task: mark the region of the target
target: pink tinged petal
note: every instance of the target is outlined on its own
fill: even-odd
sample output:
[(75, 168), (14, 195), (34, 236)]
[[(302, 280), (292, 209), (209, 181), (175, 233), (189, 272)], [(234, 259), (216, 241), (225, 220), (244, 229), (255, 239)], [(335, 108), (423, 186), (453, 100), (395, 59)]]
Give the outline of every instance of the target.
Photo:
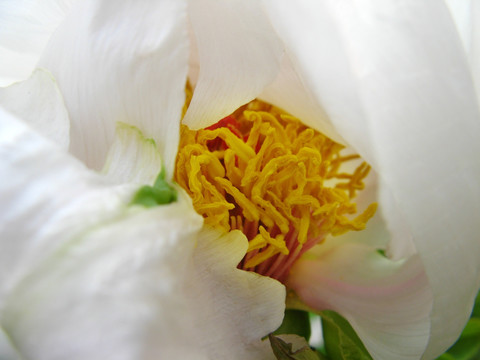
[(51, 75), (47, 71), (37, 68), (28, 80), (14, 84), (6, 88), (0, 88), (0, 105), (5, 109), (24, 121), (31, 127), (58, 145), (62, 149), (67, 150), (70, 142), (70, 125), (67, 111), (64, 104), (62, 97), (55, 81)]
[(237, 231), (223, 235), (218, 231), (205, 227), (200, 234), (194, 258), (194, 271), (187, 284), (189, 300), (189, 307), (192, 312), (193, 327), (202, 329), (199, 339), (199, 348), (204, 349), (209, 359), (267, 359), (274, 358), (268, 341), (259, 340), (279, 327), (283, 318), (285, 307), (285, 287), (276, 280), (253, 273), (237, 269), (238, 264), (244, 256), (248, 247), (248, 243), (244, 235)]
[(189, 127), (196, 129), (208, 126), (218, 121), (231, 113), (240, 106), (256, 98), (266, 86), (274, 80), (278, 72), (283, 51), (283, 47), (270, 25), (258, 1), (250, 0), (237, 0), (225, 2), (212, 0), (194, 0), (189, 2), (189, 15), (198, 50), (199, 72), (193, 99), (183, 121)]
[(77, 3), (51, 39), (39, 64), (50, 70), (57, 79), (71, 117), (72, 125), (71, 131), (72, 139), (70, 150), (90, 167), (101, 169), (109, 147), (113, 140), (116, 122), (123, 122), (138, 127), (145, 136), (155, 139), (165, 163), (168, 175), (172, 174), (179, 137), (179, 124), (185, 97), (184, 92), (188, 66), (188, 39), (185, 1), (174, 0), (137, 2), (132, 0), (114, 1), (86, 1)]
[[(333, 246), (316, 258), (303, 258), (294, 266), (287, 285), (293, 289), (307, 305), (317, 310), (333, 310), (343, 315), (352, 325), (373, 357), (377, 359), (418, 359), (429, 339), (430, 323), (429, 319), (432, 297), (424, 271), (418, 256), (411, 257), (408, 261), (394, 262), (378, 254), (375, 249), (365, 245), (349, 243), (338, 246)], [(332, 243), (336, 239), (330, 239)]]
[[(424, 356), (427, 359), (436, 357), (455, 341), (466, 322), (480, 281), (480, 253), (478, 213), (480, 213), (480, 164), (478, 157), (480, 150), (480, 121), (472, 82), (461, 44), (446, 7), (442, 2), (430, 1), (420, 3), (416, 1), (399, 2), (382, 0), (357, 2), (303, 1), (272, 8), (271, 18), (290, 52), (295, 54), (303, 78), (307, 79), (318, 101), (323, 105), (342, 137), (373, 165), (396, 203), (397, 213), (402, 214), (425, 268), (434, 298), (430, 341)], [(394, 223), (393, 214), (386, 209), (383, 214), (388, 222)]]
[(74, 0), (46, 0), (42, 1), (26, 0), (2, 0), (0, 6), (0, 86), (4, 86), (28, 78), (35, 67), (51, 35), (59, 25), (64, 18)]

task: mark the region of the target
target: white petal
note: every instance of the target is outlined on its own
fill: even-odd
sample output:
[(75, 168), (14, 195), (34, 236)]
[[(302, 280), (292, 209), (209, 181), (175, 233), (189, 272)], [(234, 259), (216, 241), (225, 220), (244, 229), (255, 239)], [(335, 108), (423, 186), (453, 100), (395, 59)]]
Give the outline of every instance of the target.
[(21, 122), (0, 108), (0, 171), (3, 177), (0, 188), (0, 240), (2, 251), (0, 251), (0, 295), (7, 290), (31, 268), (48, 256), (64, 241), (59, 234), (67, 233), (74, 237), (96, 224), (109, 221), (123, 212), (135, 189), (133, 186), (110, 187), (103, 178), (87, 170), (85, 166), (36, 133), (30, 130)]
[[(374, 216), (369, 220), (365, 229), (361, 231), (354, 231), (348, 232), (339, 236), (335, 236), (335, 243), (346, 242), (355, 242), (369, 245), (377, 249), (386, 249), (392, 241), (392, 236), (396, 235), (389, 232), (387, 223), (382, 215), (382, 208), (384, 204), (378, 202), (378, 207)], [(378, 201), (379, 183), (380, 179), (378, 174), (372, 170), (364, 181), (365, 187), (362, 191), (359, 191), (353, 201), (357, 204), (358, 213), (363, 212), (369, 205)], [(343, 172), (343, 168), (341, 168), (340, 172)]]
[(188, 293), (190, 298), (189, 307), (192, 312), (192, 326), (201, 330), (209, 336), (199, 338), (199, 347), (205, 350), (209, 359), (274, 359), (269, 342), (259, 340), (279, 327), (282, 321), (285, 307), (285, 287), (275, 280), (257, 274), (235, 269), (245, 254), (248, 247), (248, 243), (244, 235), (236, 231), (223, 235), (211, 229), (205, 228), (200, 234), (194, 260), (195, 268), (192, 275), (187, 283)]
[[(346, 141), (372, 165), (371, 148), (367, 138), (352, 144), (350, 131), (361, 133), (365, 129), (362, 109), (360, 100), (351, 85), (354, 70), (349, 62), (349, 49), (345, 49), (344, 41), (340, 32), (337, 28), (335, 16), (347, 19), (347, 15), (342, 8), (349, 8), (342, 3), (336, 6), (325, 0), (321, 1), (307, 0), (299, 1), (294, 4), (284, 1), (274, 1), (264, 0), (269, 18), (284, 43), (286, 54), (289, 58), (293, 68), (302, 83), (313, 97), (313, 101), (319, 103), (317, 107), (325, 109), (326, 114), (334, 125), (339, 135)], [(314, 127), (328, 132), (329, 128), (324, 112), (318, 112), (318, 125)], [(339, 123), (335, 119), (355, 119), (346, 125)], [(309, 118), (313, 120), (314, 116), (310, 114)]]
[(278, 73), (283, 50), (282, 46), (270, 25), (258, 1), (250, 0), (237, 0), (226, 2), (210, 0), (194, 0), (189, 2), (189, 14), (193, 32), (197, 42), (199, 63), (199, 75), (192, 101), (183, 121), (188, 126), (195, 129), (206, 127), (218, 121), (231, 113), (240, 106), (252, 100), (258, 96), (266, 85), (272, 82)]
[(0, 88), (0, 105), (5, 109), (26, 122), (35, 130), (58, 145), (63, 149), (67, 150), (70, 142), (70, 125), (67, 111), (56, 83), (52, 76), (46, 71), (41, 69), (37, 69), (28, 80), (11, 85), (6, 88)]
[(477, 97), (480, 101), (480, 5), (478, 1), (466, 0), (445, 0), (446, 3), (451, 13), (460, 36), (469, 61), (477, 92)]
[(266, 87), (258, 97), (271, 104), (275, 105), (291, 114), (301, 120), (305, 124), (325, 134), (338, 143), (345, 144), (345, 141), (332, 125), (325, 111), (315, 99), (310, 90), (305, 85), (298, 72), (296, 72), (290, 58), (287, 53), (282, 60), (280, 72), (272, 83)]
[[(412, 257), (406, 262), (394, 262), (376, 253), (375, 249), (365, 245), (348, 243), (340, 246), (334, 246), (326, 251), (322, 251), (318, 258), (303, 258), (293, 268), (288, 283), (307, 305), (317, 310), (334, 310), (341, 314), (349, 321), (364, 343), (367, 349), (375, 359), (418, 359), (428, 342), (430, 326), (429, 315), (431, 308), (431, 295), (426, 277), (418, 257)], [(335, 242), (335, 238), (328, 241)]]
[(100, 2), (87, 0), (77, 3), (52, 37), (39, 64), (50, 70), (57, 79), (71, 117), (72, 125), (71, 132), (72, 138), (70, 150), (91, 167), (100, 170), (114, 136), (115, 124), (120, 121), (138, 127), (145, 136), (155, 140), (164, 159), (168, 175), (172, 174), (179, 136), (179, 123), (185, 97), (184, 92), (188, 66), (188, 40), (186, 14), (186, 5), (184, 1), (172, 0), (138, 2), (131, 0), (114, 1), (106, 0)]
[[(222, 236), (213, 230), (204, 230), (196, 243), (203, 219), (194, 211), (189, 197), (180, 188), (178, 202), (148, 210), (138, 206), (126, 207), (133, 189), (128, 187), (106, 187), (98, 176), (5, 112), (0, 111), (0, 143), (1, 173), (7, 175), (7, 181), (0, 186), (1, 203), (0, 208), (0, 323), (22, 357), (35, 359), (130, 360), (166, 358), (205, 359), (220, 358), (245, 359), (267, 359), (272, 357), (268, 343), (261, 342), (261, 337), (277, 328), (284, 316), (285, 287), (274, 280), (235, 268), (248, 247), (247, 239), (238, 232)], [(150, 151), (136, 150), (131, 144), (128, 148), (144, 154)]]
[(195, 243), (195, 235), (203, 222), (186, 199), (167, 206), (161, 206), (150, 210), (133, 211), (108, 223), (86, 230), (82, 236), (69, 239), (48, 258), (36, 267), (32, 267), (29, 275), (21, 280), (10, 293), (3, 308), (1, 320), (17, 348), (25, 358), (52, 360), (59, 359), (112, 359), (127, 360), (166, 358), (201, 359), (205, 356), (197, 356), (198, 347), (190, 342), (188, 333), (198, 329), (192, 329), (187, 304), (182, 297), (187, 265), (191, 259)]
[(11, 84), (28, 78), (31, 74), (38, 60), (38, 56), (26, 53), (18, 53), (9, 49), (0, 46), (0, 87), (11, 85)]
[(173, 276), (173, 270), (181, 280), (194, 248), (196, 234), (202, 223), (201, 217), (194, 212), (190, 201), (183, 196), (176, 203), (149, 211), (126, 207), (133, 189), (105, 187), (99, 177), (89, 171), (75, 159), (61, 152), (3, 111), (0, 118), (2, 127), (0, 142), (1, 170), (8, 177), (0, 188), (2, 201), (0, 211), (1, 267), (0, 320), (16, 348), (27, 358), (44, 359), (96, 359), (119, 358), (139, 359), (152, 339), (147, 335), (161, 324), (167, 340), (172, 327), (158, 321), (163, 315), (168, 316), (177, 304), (173, 298), (159, 310), (155, 299), (157, 293), (171, 295), (180, 286)]
[(387, 184), (384, 183), (379, 186), (378, 194), (380, 207), (379, 210), (382, 216), (386, 218), (386, 225), (391, 235), (391, 239), (387, 246), (387, 253), (388, 257), (394, 260), (397, 260), (408, 257), (417, 253), (412, 232), (411, 231), (405, 215), (399, 207), (398, 203)]
[[(296, 2), (294, 7), (283, 1), (271, 15), (271, 19), (295, 58), (302, 75), (344, 139), (372, 164), (390, 190), (400, 212), (409, 226), (416, 248), (424, 264), (434, 297), (430, 343), (424, 356), (428, 359), (437, 356), (453, 343), (465, 324), (480, 281), (480, 245), (478, 241), (480, 204), (479, 178), (480, 172), (479, 154), (480, 122), (472, 83), (460, 41), (445, 5), (440, 2), (353, 1), (339, 2), (325, 0)], [(386, 212), (387, 221), (393, 214)]]
[(6, 335), (1, 327), (0, 328), (0, 358), (3, 360), (21, 360), (21, 359), (19, 355), (13, 347)]
[(113, 143), (110, 149), (105, 163), (102, 172), (113, 184), (133, 183), (143, 185), (145, 184), (152, 185), (162, 169), (162, 159), (155, 143), (152, 139), (146, 139), (140, 131), (135, 127), (121, 123), (117, 123), (115, 138)]
[(0, 61), (1, 65), (0, 80), (0, 86), (4, 86), (14, 82), (26, 79), (30, 75), (39, 59), (42, 52), (52, 34), (64, 18), (74, 0), (45, 0), (40, 2), (32, 0), (2, 0), (0, 4)]

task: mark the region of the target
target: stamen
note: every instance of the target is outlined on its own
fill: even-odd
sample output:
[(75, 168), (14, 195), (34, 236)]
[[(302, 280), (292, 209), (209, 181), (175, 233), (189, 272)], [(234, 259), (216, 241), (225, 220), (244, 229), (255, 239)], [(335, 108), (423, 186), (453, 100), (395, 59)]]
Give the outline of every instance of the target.
[(364, 180), (371, 168), (364, 161), (351, 172), (339, 172), (344, 163), (360, 160), (358, 155), (341, 155), (342, 146), (271, 105), (255, 100), (207, 129), (192, 131), (183, 125), (181, 132), (181, 142), (176, 165), (175, 179), (191, 196), (196, 210), (204, 216), (206, 224), (219, 228), (226, 232), (233, 230), (242, 230), (249, 241), (248, 252), (238, 267), (285, 281), (291, 266), (302, 254), (313, 246), (324, 241), (327, 235), (338, 235), (351, 230), (362, 230), (375, 212), (377, 204), (371, 204), (363, 213), (352, 219), (351, 215), (356, 213), (356, 205), (352, 201), (357, 192), (364, 188)]

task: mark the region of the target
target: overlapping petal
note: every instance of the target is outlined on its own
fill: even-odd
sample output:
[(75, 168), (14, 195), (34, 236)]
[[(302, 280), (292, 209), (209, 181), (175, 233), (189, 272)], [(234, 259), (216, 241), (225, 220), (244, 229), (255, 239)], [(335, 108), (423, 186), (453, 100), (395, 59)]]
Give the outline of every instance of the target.
[(480, 26), (480, 5), (478, 2), (470, 0), (444, 0), (449, 8), (462, 41), (465, 52), (470, 64), (472, 74), (477, 90), (477, 98), (480, 99)]
[(38, 65), (50, 70), (58, 82), (70, 114), (71, 124), (71, 142), (70, 151), (89, 166), (98, 170), (102, 166), (109, 147), (113, 140), (116, 122), (123, 122), (138, 127), (146, 137), (154, 138), (165, 161), (167, 173), (172, 174), (179, 134), (179, 120), (185, 97), (184, 90), (188, 67), (188, 36), (186, 26), (186, 1), (148, 1), (139, 3), (135, 1), (88, 1), (77, 2), (50, 40)]
[(51, 36), (65, 17), (72, 4), (75, 0), (47, 0), (40, 2), (33, 0), (5, 0), (0, 3), (0, 86), (5, 86), (17, 81), (24, 80), (28, 78), (37, 65), (39, 59), (43, 51)]
[[(456, 339), (467, 319), (472, 302), (479, 285), (480, 246), (477, 235), (479, 231), (477, 219), (480, 207), (478, 179), (480, 175), (479, 150), (480, 122), (470, 74), (454, 27), (445, 4), (438, 2), (424, 2), (364, 1), (360, 2), (305, 1), (292, 4), (283, 1), (280, 7), (270, 4), (271, 19), (309, 87), (326, 110), (335, 126), (349, 144), (373, 165), (409, 227), (417, 250), (423, 262), (434, 297), (430, 343), (424, 356), (429, 359), (439, 354)], [(396, 224), (396, 219), (387, 211), (384, 215), (388, 223)], [(332, 77), (336, 80), (333, 84), (327, 80)], [(440, 42), (437, 34), (442, 34)]]
[(68, 149), (70, 141), (70, 120), (61, 95), (54, 78), (46, 70), (40, 69), (36, 69), (32, 74), (28, 80), (22, 81), (5, 88), (0, 88), (0, 105), (6, 110), (20, 118), (35, 130), (54, 142), (64, 150)]
[(188, 292), (186, 292), (191, 313), (191, 326), (195, 328), (201, 328), (203, 332), (197, 332), (198, 347), (206, 352), (208, 359), (232, 359), (236, 360), (251, 359), (274, 359), (269, 342), (259, 340), (279, 327), (283, 318), (285, 303), (285, 287), (277, 281), (257, 274), (235, 269), (245, 254), (248, 247), (247, 239), (243, 234), (237, 231), (226, 234), (205, 227), (200, 233), (194, 257), (194, 268), (187, 282)]
[(197, 129), (209, 126), (236, 110), (240, 106), (256, 98), (268, 84), (274, 80), (278, 73), (283, 52), (282, 45), (269, 23), (265, 14), (262, 10), (260, 2), (253, 0), (238, 0), (226, 2), (207, 0), (194, 0), (189, 2), (189, 16), (191, 27), (198, 51), (199, 73), (193, 98), (183, 121), (187, 125), (193, 129)]
[[(283, 318), (285, 287), (276, 281), (238, 270), (236, 266), (248, 247), (246, 238), (238, 232), (223, 237), (214, 231), (204, 231), (197, 237), (203, 221), (180, 188), (178, 202), (150, 209), (128, 205), (136, 186), (126, 185), (114, 186), (12, 116), (2, 110), (0, 114), (1, 127), (0, 150), (2, 173), (9, 177), (1, 189), (0, 227), (1, 255), (0, 321), (13, 345), (23, 357), (39, 359), (140, 359), (169, 358), (208, 359), (218, 356), (240, 359), (248, 358), (268, 358), (269, 347), (259, 339), (276, 328)], [(124, 150), (124, 161), (141, 161), (151, 152), (142, 150), (142, 139), (136, 143), (140, 150), (135, 149), (130, 137), (130, 146)], [(247, 311), (256, 317), (244, 317)], [(139, 155), (135, 158), (127, 152)]]

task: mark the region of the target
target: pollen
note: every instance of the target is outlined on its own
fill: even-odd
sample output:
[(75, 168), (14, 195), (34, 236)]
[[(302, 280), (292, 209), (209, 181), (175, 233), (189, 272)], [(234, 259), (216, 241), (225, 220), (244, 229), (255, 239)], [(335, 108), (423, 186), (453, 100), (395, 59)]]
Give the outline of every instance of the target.
[(245, 234), (249, 242), (247, 253), (239, 265), (240, 268), (285, 281), (291, 267), (295, 261), (314, 245), (322, 243), (329, 235), (336, 236), (352, 230), (362, 230), (376, 211), (376, 203), (371, 204), (359, 215), (353, 198), (364, 188), (364, 181), (370, 170), (370, 166), (361, 160), (358, 155), (341, 155), (344, 147), (319, 132), (304, 125), (298, 120), (279, 109), (261, 101), (255, 100), (208, 128), (194, 131), (182, 125), (180, 145), (176, 162), (175, 179), (191, 196), (195, 210), (204, 217), (205, 223), (226, 232), (238, 229)]

